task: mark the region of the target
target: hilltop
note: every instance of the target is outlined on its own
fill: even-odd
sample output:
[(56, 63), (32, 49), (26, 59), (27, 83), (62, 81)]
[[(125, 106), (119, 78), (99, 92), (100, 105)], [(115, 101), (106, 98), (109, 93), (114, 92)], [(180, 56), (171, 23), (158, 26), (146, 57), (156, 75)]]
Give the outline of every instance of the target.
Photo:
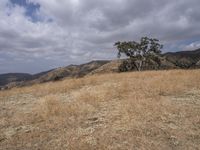
[(61, 67), (44, 72), (43, 72), (36, 74), (33, 75), (29, 74), (16, 73), (15, 75), (14, 73), (8, 74), (4, 74), (0, 75), (0, 78), (2, 82), (0, 82), (0, 88), (2, 85), (2, 88), (10, 88), (18, 86), (23, 86), (30, 85), (38, 83), (42, 83), (52, 81), (56, 81), (65, 78), (75, 78), (82, 77), (88, 74), (94, 70), (107, 63), (111, 61), (105, 61), (101, 60), (103, 61), (92, 61), (88, 63), (79, 65), (70, 65), (65, 67)]
[(31, 86), (12, 89), (0, 92), (0, 150), (27, 150), (44, 149), (53, 150), (57, 149), (84, 150), (92, 149), (101, 150), (147, 149), (151, 150), (170, 149), (178, 150), (199, 149), (200, 145), (200, 122), (199, 118), (200, 110), (200, 70), (165, 70), (163, 71), (151, 71), (123, 73), (95, 74), (75, 79), (70, 78), (55, 82), (49, 82), (42, 84), (35, 84)]
[[(98, 60), (96, 61), (92, 61), (88, 63), (80, 65), (71, 65), (64, 67), (57, 68), (44, 72), (33, 75), (27, 74), (19, 74), (21, 73), (13, 74), (15, 73), (10, 74), (6, 74), (0, 75), (0, 87), (2, 87), (2, 89), (6, 89), (18, 86), (22, 86), (31, 85), (38, 83), (42, 83), (51, 81), (55, 81), (60, 80), (66, 78), (77, 78), (86, 76), (94, 74), (100, 74), (107, 73), (118, 72), (118, 68), (122, 62), (124, 60)], [(198, 50), (190, 51), (170, 52), (163, 54), (162, 53), (162, 58), (161, 65), (158, 69), (158, 67), (156, 63), (152, 61), (150, 64), (145, 64), (147, 65), (143, 66), (144, 70), (175, 69), (191, 69), (200, 68), (200, 49), (196, 49)]]

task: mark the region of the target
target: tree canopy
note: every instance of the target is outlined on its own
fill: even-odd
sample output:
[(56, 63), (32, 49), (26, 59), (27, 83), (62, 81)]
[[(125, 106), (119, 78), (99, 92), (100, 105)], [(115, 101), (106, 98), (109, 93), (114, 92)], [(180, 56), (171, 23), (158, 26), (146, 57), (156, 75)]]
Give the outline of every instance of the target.
[(118, 53), (118, 57), (120, 58), (122, 54), (124, 54), (129, 58), (128, 62), (124, 63), (127, 65), (124, 67), (128, 67), (130, 68), (134, 66), (139, 72), (142, 68), (143, 63), (148, 61), (151, 59), (153, 59), (159, 63), (159, 57), (161, 53), (161, 49), (163, 48), (163, 45), (159, 43), (159, 40), (157, 39), (145, 37), (140, 38), (140, 42), (132, 41), (117, 42), (113, 45), (117, 47)]

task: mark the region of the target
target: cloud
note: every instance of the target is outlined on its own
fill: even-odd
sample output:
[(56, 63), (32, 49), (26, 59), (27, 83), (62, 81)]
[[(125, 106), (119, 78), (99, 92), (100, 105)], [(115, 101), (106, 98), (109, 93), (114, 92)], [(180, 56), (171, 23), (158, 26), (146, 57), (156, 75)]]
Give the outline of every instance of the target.
[[(37, 72), (43, 69), (50, 69), (53, 65), (62, 66), (74, 63), (78, 64), (95, 59), (107, 59), (116, 58), (116, 53), (113, 47), (113, 43), (119, 40), (136, 40), (143, 36), (158, 37), (165, 45), (165, 51), (170, 50), (174, 51), (189, 47), (191, 48), (199, 48), (198, 44), (191, 46), (195, 42), (200, 40), (200, 0), (167, 0), (91, 0), (34, 0), (16, 0), (14, 5), (13, 1), (5, 0), (0, 0), (0, 49), (0, 58), (7, 68), (3, 70), (0, 67), (0, 72), (20, 71), (27, 72)], [(27, 63), (35, 68), (39, 67), (33, 71), (24, 63)], [(9, 65), (12, 60), (16, 67), (14, 68)], [(23, 1), (22, 5), (17, 5), (19, 1)]]
[(185, 45), (184, 48), (186, 50), (192, 50), (200, 48), (200, 41), (195, 41), (197, 42), (194, 42), (188, 45)]

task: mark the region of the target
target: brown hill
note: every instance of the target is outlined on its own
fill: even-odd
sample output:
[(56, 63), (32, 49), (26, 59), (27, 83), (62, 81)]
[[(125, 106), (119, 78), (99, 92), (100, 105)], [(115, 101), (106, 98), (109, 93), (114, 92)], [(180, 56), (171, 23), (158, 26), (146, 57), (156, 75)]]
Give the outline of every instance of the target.
[(199, 66), (198, 63), (199, 65), (200, 57), (200, 49), (196, 49), (198, 50), (190, 51), (189, 51), (174, 52), (174, 53), (171, 52), (164, 54), (164, 56), (166, 59), (168, 61), (172, 63), (176, 66), (180, 68), (195, 68)]
[[(0, 88), (2, 85), (2, 89), (15, 87), (16, 86), (20, 86), (31, 85), (37, 83), (42, 83), (50, 81), (56, 81), (65, 78), (75, 78), (82, 77), (87, 75), (98, 74), (107, 73), (118, 72), (118, 68), (124, 60), (115, 60), (109, 61), (103, 60), (105, 61), (93, 61), (85, 64), (79, 65), (70, 65), (66, 67), (62, 67), (54, 69), (48, 71), (33, 75), (27, 74), (6, 74), (0, 75)], [(196, 49), (198, 50), (191, 51), (169, 52), (162, 55), (162, 59), (160, 68), (154, 61), (152, 61), (148, 64), (143, 65), (144, 70), (161, 69), (189, 69), (200, 68), (200, 49)]]
[[(105, 64), (110, 62), (111, 61), (106, 61), (100, 60), (98, 61), (92, 61), (88, 63), (80, 65), (70, 65), (66, 67), (62, 67), (58, 68), (45, 72), (39, 73), (40, 74), (31, 75), (29, 76), (31, 77), (26, 80), (18, 80), (11, 82), (4, 82), (4, 87), (3, 85), (2, 89), (9, 89), (13, 87), (20, 86), (33, 85), (31, 84), (41, 83), (60, 80), (64, 78), (75, 78), (82, 77), (88, 74), (94, 70), (95, 70)], [(5, 84), (6, 83), (8, 84)]]
[(40, 83), (44, 82), (53, 81), (59, 80), (63, 78), (73, 78), (82, 77), (86, 75), (92, 71), (109, 62), (110, 61), (92, 61), (90, 62), (85, 64), (79, 65), (72, 65), (65, 67), (61, 67), (53, 70), (43, 75), (38, 78), (32, 81), (34, 82)]
[(100, 74), (107, 73), (118, 72), (118, 68), (120, 64), (121, 64), (123, 60), (115, 60), (111, 61), (107, 63), (92, 71), (87, 75)]

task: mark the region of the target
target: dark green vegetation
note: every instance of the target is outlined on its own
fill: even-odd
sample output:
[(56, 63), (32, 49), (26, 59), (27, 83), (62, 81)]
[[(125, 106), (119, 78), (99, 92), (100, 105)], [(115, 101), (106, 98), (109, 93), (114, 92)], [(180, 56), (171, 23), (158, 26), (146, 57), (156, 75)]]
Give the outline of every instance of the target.
[(128, 57), (128, 59), (123, 61), (122, 65), (120, 65), (119, 70), (122, 71), (130, 71), (136, 69), (139, 71), (144, 68), (141, 67), (145, 65), (143, 64), (148, 64), (152, 61), (156, 62), (158, 66), (159, 65), (160, 67), (161, 61), (161, 56), (160, 58), (161, 52), (161, 50), (163, 46), (159, 42), (159, 40), (146, 37), (142, 37), (140, 41), (140, 42), (133, 41), (123, 42), (119, 42), (115, 43), (116, 48), (117, 46), (118, 52), (118, 56), (120, 59), (121, 55), (121, 54), (125, 54), (126, 57)]

